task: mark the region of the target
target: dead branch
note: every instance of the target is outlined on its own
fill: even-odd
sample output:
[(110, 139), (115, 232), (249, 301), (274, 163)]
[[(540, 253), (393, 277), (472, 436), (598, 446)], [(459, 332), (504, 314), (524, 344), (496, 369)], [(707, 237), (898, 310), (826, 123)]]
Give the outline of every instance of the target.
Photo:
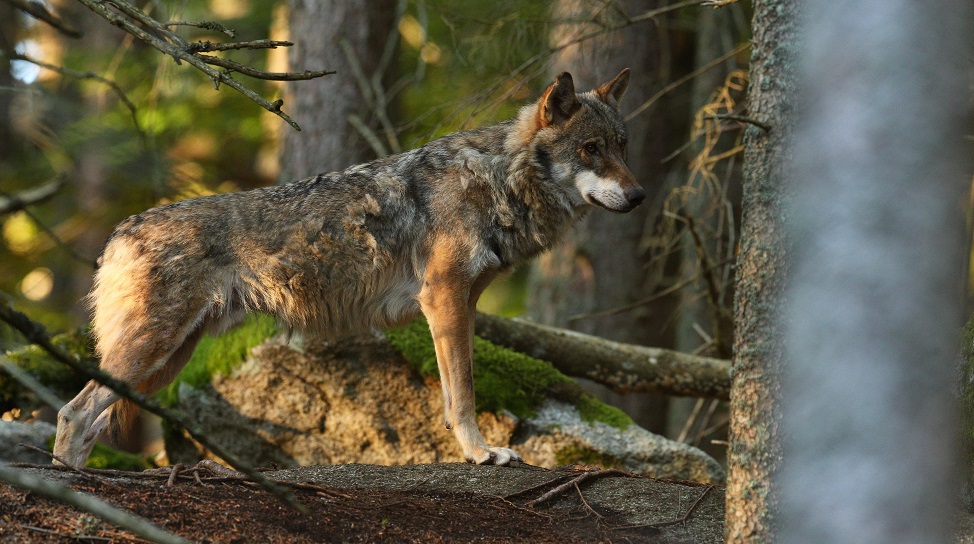
[(664, 522), (644, 524), (628, 525), (623, 526), (611, 527), (611, 530), (615, 530), (641, 528), (660, 528), (672, 525), (685, 524), (698, 506), (715, 486), (713, 485), (708, 485), (696, 500), (691, 505), (685, 514), (679, 518)]
[(92, 514), (108, 522), (153, 542), (169, 544), (189, 544), (190, 541), (171, 533), (144, 519), (114, 507), (96, 497), (78, 492), (58, 483), (33, 476), (22, 470), (0, 466), (0, 481), (58, 501)]
[(725, 120), (730, 120), (753, 125), (761, 129), (765, 132), (770, 132), (772, 127), (768, 124), (743, 115), (731, 114), (717, 114), (711, 115), (704, 116), (704, 119), (711, 119), (724, 121)]
[(280, 81), (295, 81), (312, 79), (335, 73), (335, 71), (324, 70), (320, 71), (288, 72), (268, 72), (255, 69), (228, 59), (207, 55), (199, 54), (198, 57), (208, 64), (222, 67), (228, 70), (258, 79)]
[(5, 371), (16, 381), (36, 395), (40, 400), (55, 410), (60, 410), (64, 403), (55, 393), (41, 383), (32, 375), (5, 356), (0, 353), (0, 367)]
[[(280, 117), (295, 129), (301, 131), (300, 126), (290, 117), (281, 110), (282, 100), (270, 101), (231, 77), (234, 72), (262, 79), (287, 80), (297, 80), (310, 79), (334, 73), (326, 70), (277, 74), (260, 71), (226, 59), (212, 60), (216, 57), (202, 55), (197, 45), (191, 44), (168, 28), (174, 26), (195, 26), (221, 31), (233, 37), (233, 31), (213, 22), (170, 21), (166, 23), (160, 22), (125, 0), (77, 0), (105, 20), (172, 58), (179, 64), (185, 61), (208, 76), (217, 90), (221, 83), (231, 87), (268, 111)], [(225, 70), (214, 69), (210, 64), (218, 65)]]
[(6, 304), (0, 304), (0, 321), (4, 321), (17, 330), (30, 342), (42, 348), (56, 360), (68, 366), (76, 372), (109, 387), (120, 396), (133, 402), (142, 408), (160, 417), (176, 427), (184, 430), (205, 447), (235, 468), (246, 474), (265, 489), (290, 507), (305, 514), (308, 510), (295, 500), (293, 494), (285, 488), (270, 481), (247, 463), (211, 440), (205, 435), (183, 414), (165, 408), (156, 401), (137, 392), (125, 383), (99, 370), (90, 368), (71, 355), (63, 351), (52, 343), (44, 327)]
[(522, 319), (508, 319), (478, 312), (476, 323), (476, 334), (492, 342), (549, 362), (566, 375), (587, 378), (621, 393), (643, 391), (685, 396), (728, 399), (730, 387), (730, 361), (697, 356), (664, 349), (620, 343), (573, 331), (546, 326)]
[(35, 0), (4, 0), (9, 4), (15, 8), (37, 19), (46, 23), (65, 35), (74, 38), (80, 38), (84, 35), (78, 30), (69, 25), (47, 9), (43, 2)]
[(0, 193), (0, 216), (24, 209), (25, 207), (43, 202), (49, 199), (59, 192), (63, 187), (65, 183), (65, 176), (59, 175), (53, 179), (41, 185), (12, 194)]
[(533, 507), (550, 500), (562, 493), (574, 488), (579, 490), (579, 495), (581, 495), (579, 485), (589, 480), (604, 477), (640, 477), (631, 473), (616, 469), (600, 469), (598, 470), (588, 471), (566, 482), (559, 485), (535, 499), (528, 502), (528, 506)]
[(232, 38), (236, 38), (236, 32), (232, 29), (230, 29), (218, 22), (212, 21), (169, 21), (163, 25), (167, 27), (174, 26), (190, 26), (223, 33)]
[(247, 49), (275, 49), (278, 47), (286, 47), (293, 46), (294, 42), (264, 39), (259, 40), (240, 42), (214, 43), (209, 41), (200, 41), (189, 44), (189, 50), (197, 52), (208, 52)]

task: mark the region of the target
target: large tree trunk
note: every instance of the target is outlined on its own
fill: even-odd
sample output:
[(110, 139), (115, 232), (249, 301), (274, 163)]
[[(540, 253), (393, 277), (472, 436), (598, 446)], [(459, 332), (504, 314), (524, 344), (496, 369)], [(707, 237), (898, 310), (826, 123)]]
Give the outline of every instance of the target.
[(849, 2), (809, 2), (804, 20), (801, 75), (797, 90), (803, 93), (801, 123), (795, 139), (794, 205), (790, 206), (789, 226), (794, 233), (792, 274), (784, 314), (789, 325), (783, 388), (783, 423), (788, 435), (781, 475), (781, 542), (950, 543), (951, 525), (961, 484), (952, 464), (958, 451), (952, 394), (964, 296), (964, 190), (971, 176), (969, 76), (971, 69), (974, 11), (969, 1), (857, 0)]
[[(354, 63), (358, 62), (367, 77), (371, 77), (379, 64), (384, 49), (390, 37), (397, 13), (395, 0), (381, 0), (365, 2), (347, 2), (336, 0), (292, 0), (289, 4), (289, 33), (295, 45), (290, 49), (289, 61), (291, 67), (336, 70), (336, 74), (317, 79), (289, 84), (285, 105), (302, 128), (300, 132), (289, 130), (285, 132), (282, 154), (280, 181), (287, 182), (323, 172), (338, 171), (377, 156), (347, 119), (353, 114), (368, 120), (374, 112), (369, 112), (353, 70)], [(352, 52), (353, 62), (345, 51), (349, 45)]]
[[(541, 259), (533, 271), (528, 300), (528, 314), (539, 322), (625, 342), (665, 347), (673, 346), (673, 328), (667, 325), (668, 311), (650, 312), (638, 311), (573, 320), (571, 316), (624, 306), (642, 297), (647, 283), (645, 263), (641, 239), (648, 220), (657, 210), (668, 171), (659, 163), (679, 139), (674, 128), (685, 121), (685, 116), (673, 111), (664, 102), (629, 122), (629, 165), (647, 192), (647, 203), (624, 216), (593, 210), (564, 240)], [(553, 62), (554, 71), (570, 70), (579, 88), (586, 89), (609, 80), (625, 67), (632, 67), (632, 79), (622, 105), (623, 111), (632, 111), (668, 82), (668, 51), (660, 50), (668, 38), (664, 23), (646, 22), (590, 40), (564, 50)], [(581, 0), (562, 0), (556, 4), (554, 18), (563, 23), (556, 26), (551, 39), (554, 44), (564, 43), (573, 36), (590, 32), (599, 27), (589, 22), (605, 5)], [(603, 393), (603, 398), (626, 408), (641, 425), (656, 432), (663, 432), (666, 422), (666, 399), (634, 399)], [(635, 15), (664, 4), (658, 1), (626, 0), (619, 6), (629, 15)]]
[(780, 422), (780, 368), (782, 357), (781, 327), (777, 312), (787, 271), (787, 251), (782, 224), (783, 170), (796, 120), (792, 99), (796, 89), (796, 42), (797, 6), (795, 0), (755, 0), (748, 108), (750, 117), (771, 127), (767, 132), (752, 124), (746, 131), (742, 209), (741, 244), (737, 267), (735, 307), (735, 333), (729, 432), (726, 539), (730, 543), (773, 542), (778, 498), (771, 480), (781, 461)]

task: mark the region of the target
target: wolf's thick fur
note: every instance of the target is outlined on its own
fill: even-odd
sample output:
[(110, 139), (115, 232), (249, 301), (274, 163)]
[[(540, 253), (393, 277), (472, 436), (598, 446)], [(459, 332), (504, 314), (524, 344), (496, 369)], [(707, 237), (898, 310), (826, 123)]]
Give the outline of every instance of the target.
[[(445, 403), (445, 421), (454, 431), (469, 462), (505, 464), (518, 456), (510, 449), (487, 446), (475, 422), (471, 344), (476, 300), (495, 276), (549, 248), (591, 203), (620, 213), (632, 210), (645, 195), (625, 163), (626, 130), (617, 107), (630, 79), (628, 69), (594, 91), (576, 95), (570, 74), (560, 74), (538, 101), (523, 108), (515, 119), (485, 128), (448, 135), (412, 151), (286, 185), (193, 199), (152, 209), (120, 222), (106, 245), (89, 299), (102, 369), (148, 394), (170, 383), (187, 362), (203, 332), (220, 332), (238, 323), (250, 311), (268, 312), (294, 327), (335, 336), (404, 322), (423, 312), (433, 335)], [(93, 382), (60, 411), (55, 454), (69, 464), (83, 465), (97, 436), (111, 423), (117, 429), (132, 412), (132, 403), (123, 402), (108, 388)]]

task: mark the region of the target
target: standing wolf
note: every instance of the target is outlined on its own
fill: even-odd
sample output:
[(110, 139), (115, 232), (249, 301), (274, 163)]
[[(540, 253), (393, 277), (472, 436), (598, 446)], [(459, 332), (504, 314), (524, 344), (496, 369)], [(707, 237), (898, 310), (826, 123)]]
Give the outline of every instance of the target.
[[(447, 428), (452, 428), (468, 462), (504, 465), (519, 456), (508, 448), (487, 446), (475, 420), (472, 355), (475, 306), (481, 292), (497, 275), (548, 249), (591, 204), (619, 213), (634, 209), (646, 196), (626, 164), (626, 129), (617, 107), (629, 82), (629, 69), (592, 91), (576, 95), (571, 74), (561, 73), (536, 102), (522, 108), (516, 118), (487, 128), (451, 134), (412, 151), (286, 185), (191, 199), (149, 210), (120, 222), (105, 247), (89, 298), (101, 369), (149, 395), (172, 381), (188, 360), (204, 332), (222, 332), (240, 322), (248, 311), (274, 314), (290, 326), (334, 336), (402, 323), (423, 312), (431, 328), (441, 380)], [(138, 408), (93, 380), (59, 412), (55, 454), (69, 464), (83, 465), (97, 436), (110, 425), (116, 433)]]

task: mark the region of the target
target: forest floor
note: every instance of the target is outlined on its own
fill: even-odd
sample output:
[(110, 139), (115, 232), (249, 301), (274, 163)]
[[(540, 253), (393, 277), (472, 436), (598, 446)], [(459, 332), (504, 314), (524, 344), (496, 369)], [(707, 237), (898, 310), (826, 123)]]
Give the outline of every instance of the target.
[[(268, 477), (289, 482), (296, 499), (310, 510), (309, 516), (298, 513), (250, 481), (203, 472), (197, 482), (190, 471), (184, 471), (169, 485), (165, 474), (125, 473), (93, 471), (87, 476), (45, 468), (25, 468), (31, 474), (61, 481), (74, 489), (94, 495), (194, 542), (234, 543), (379, 542), (516, 542), (549, 543), (601, 542), (707, 543), (723, 541), (723, 487), (656, 480), (614, 471), (600, 471), (591, 467), (565, 467), (551, 471), (529, 467), (481, 467), (459, 464), (388, 467), (369, 465), (343, 465), (312, 467), (265, 473)], [(138, 537), (82, 511), (26, 491), (0, 484), (0, 542), (37, 543), (66, 542), (145, 542)], [(558, 488), (549, 498), (541, 498)]]

